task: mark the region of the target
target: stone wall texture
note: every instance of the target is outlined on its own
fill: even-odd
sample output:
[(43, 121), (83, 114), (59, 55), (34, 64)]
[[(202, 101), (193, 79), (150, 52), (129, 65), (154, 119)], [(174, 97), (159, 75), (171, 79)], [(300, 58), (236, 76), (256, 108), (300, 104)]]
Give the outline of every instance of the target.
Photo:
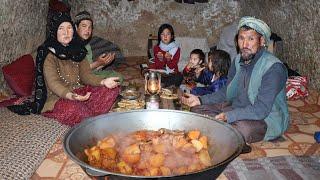
[[(30, 53), (34, 53), (39, 45), (41, 44), (44, 39), (45, 33), (46, 18), (48, 9), (48, 1), (30, 0), (27, 1), (23, 0), (1, 0), (0, 5), (0, 37), (1, 41), (0, 46), (0, 66), (2, 66), (9, 63), (18, 57), (25, 54)], [(3, 88), (0, 92), (6, 90), (6, 85), (3, 80), (2, 72), (1, 70), (0, 77), (0, 82)]]
[(320, 50), (319, 46), (320, 42), (320, 0), (298, 0), (294, 1), (286, 0), (273, 0), (269, 1), (261, 0), (240, 0), (241, 12), (241, 16), (246, 15), (255, 16), (262, 19), (269, 24), (272, 30), (282, 37), (283, 41), (283, 53), (279, 56), (283, 61), (287, 62), (292, 69), (297, 69), (299, 73), (305, 76), (308, 76), (310, 86), (320, 90)]
[(178, 3), (173, 0), (136, 0), (132, 1), (124, 0), (99, 0), (101, 1), (91, 0), (82, 1), (76, 0), (69, 1), (73, 6), (72, 15), (84, 9), (90, 12), (94, 19), (94, 30), (95, 34), (117, 43), (122, 48), (123, 52), (126, 56), (145, 56), (147, 49), (147, 39), (149, 34), (156, 35), (160, 25), (164, 23), (169, 23), (173, 25), (176, 36), (181, 36), (200, 37), (208, 39), (209, 45), (214, 44), (219, 34), (221, 28), (230, 23), (239, 15), (239, 8), (238, 1), (230, 0), (215, 0), (208, 3), (198, 3), (194, 4)]
[[(209, 3), (183, 4), (178, 3), (173, 0), (136, 0), (132, 1), (124, 0), (68, 0), (72, 7), (72, 16), (82, 10), (88, 10), (92, 15), (95, 21), (94, 28), (94, 33), (118, 44), (126, 56), (145, 56), (147, 49), (147, 39), (149, 34), (157, 34), (158, 27), (163, 23), (169, 23), (173, 25), (176, 36), (183, 36), (207, 38), (210, 45), (214, 45), (219, 35), (222, 28), (241, 16), (246, 15), (251, 15), (262, 19), (268, 23), (274, 32), (275, 32), (283, 38), (284, 44), (283, 52), (279, 55), (281, 59), (289, 64), (293, 69), (297, 69), (301, 74), (309, 77), (311, 86), (320, 89), (320, 51), (319, 46), (320, 32), (319, 18), (320, 1), (316, 0), (299, 0), (295, 1), (283, 0), (272, 0), (268, 1), (260, 0), (210, 0)], [(13, 1), (7, 0), (2, 0), (0, 4), (0, 34), (1, 42), (0, 63), (1, 67), (22, 55), (28, 53), (35, 53), (36, 49), (43, 41), (45, 37), (45, 29), (48, 6), (48, 0), (27, 0), (29, 1), (17, 0)], [(2, 73), (0, 73), (0, 82), (2, 87), (6, 86), (3, 80)]]

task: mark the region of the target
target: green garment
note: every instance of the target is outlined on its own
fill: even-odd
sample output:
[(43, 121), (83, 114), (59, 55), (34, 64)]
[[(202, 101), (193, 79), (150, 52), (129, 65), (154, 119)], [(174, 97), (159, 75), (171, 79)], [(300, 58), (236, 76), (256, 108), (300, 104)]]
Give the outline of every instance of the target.
[[(122, 75), (119, 73), (113, 70), (92, 70), (92, 72), (96, 75), (97, 75), (102, 78), (117, 77), (119, 77), (120, 83), (121, 85), (123, 82), (123, 75)], [(88, 44), (84, 47), (87, 49), (87, 53), (86, 58), (90, 64), (93, 63), (93, 56), (92, 49), (90, 45), (91, 44)]]
[[(289, 115), (287, 101), (286, 102), (285, 86), (279, 93), (276, 97), (271, 111), (269, 115), (264, 119), (267, 125), (267, 131), (265, 135), (264, 140), (271, 140), (281, 136), (288, 127), (289, 121)], [(264, 52), (261, 57), (257, 62), (254, 67), (252, 72), (248, 89), (248, 96), (251, 104), (253, 104), (258, 93), (260, 88), (263, 75), (267, 72), (270, 67), (275, 63), (282, 62), (274, 56), (268, 52)], [(232, 101), (232, 99), (236, 96), (237, 88), (237, 84), (240, 68), (240, 55), (235, 58), (236, 73), (233, 79), (230, 83), (227, 88), (227, 97), (228, 101)]]

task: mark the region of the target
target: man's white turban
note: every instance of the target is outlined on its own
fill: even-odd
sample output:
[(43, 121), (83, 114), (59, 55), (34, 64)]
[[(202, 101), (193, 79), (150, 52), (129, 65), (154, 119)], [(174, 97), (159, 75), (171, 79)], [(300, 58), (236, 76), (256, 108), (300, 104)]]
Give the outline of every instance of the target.
[(246, 16), (245, 16), (240, 19), (238, 27), (238, 31), (239, 31), (241, 27), (246, 25), (247, 26), (253, 29), (263, 36), (266, 41), (266, 44), (269, 44), (271, 34), (271, 30), (269, 26), (263, 21), (254, 17)]

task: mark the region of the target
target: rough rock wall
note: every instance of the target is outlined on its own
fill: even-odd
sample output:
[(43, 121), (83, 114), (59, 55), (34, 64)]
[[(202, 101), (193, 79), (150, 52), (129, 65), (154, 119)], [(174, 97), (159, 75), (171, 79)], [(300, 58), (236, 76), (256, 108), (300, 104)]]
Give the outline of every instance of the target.
[[(44, 40), (46, 19), (48, 7), (48, 1), (30, 0), (27, 1), (23, 0), (2, 0), (0, 4), (0, 37), (1, 41), (0, 46), (0, 66), (2, 66), (9, 63), (18, 57), (24, 54), (34, 52), (39, 44)], [(6, 86), (3, 80), (2, 71), (0, 71), (0, 82), (2, 86)]]
[(283, 52), (280, 57), (283, 61), (287, 62), (292, 69), (298, 69), (299, 73), (309, 77), (310, 81), (310, 86), (320, 90), (320, 47), (320, 0), (304, 0), (290, 1), (282, 0), (278, 1), (274, 0), (273, 1), (257, 0), (240, 0), (241, 11), (240, 15), (251, 15), (262, 19), (270, 25), (271, 29), (282, 37), (284, 45)]
[(72, 14), (74, 14), (85, 9), (91, 13), (94, 19), (94, 33), (118, 44), (122, 49), (126, 56), (146, 56), (147, 40), (149, 34), (156, 35), (159, 27), (162, 23), (169, 23), (173, 25), (176, 36), (181, 36), (200, 37), (207, 38), (210, 45), (214, 44), (219, 34), (221, 28), (230, 23), (238, 17), (239, 9), (238, 1), (234, 0), (224, 1), (226, 0), (215, 0), (208, 3), (182, 4), (178, 3), (173, 0), (137, 0), (133, 1), (123, 0), (102, 0), (98, 1), (94, 0), (69, 0), (73, 7)]

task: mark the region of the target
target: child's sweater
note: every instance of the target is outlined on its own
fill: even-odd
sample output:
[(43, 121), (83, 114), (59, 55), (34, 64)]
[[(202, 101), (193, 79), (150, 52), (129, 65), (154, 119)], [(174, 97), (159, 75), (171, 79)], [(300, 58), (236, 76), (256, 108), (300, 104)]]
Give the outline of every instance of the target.
[[(149, 68), (152, 69), (166, 69), (166, 65), (169, 68), (174, 70), (174, 73), (178, 73), (179, 72), (178, 68), (178, 64), (180, 57), (180, 48), (178, 48), (176, 52), (174, 54), (171, 59), (164, 58), (167, 51), (162, 50), (159, 45), (155, 45), (153, 49), (154, 53), (154, 57), (155, 59), (154, 63), (149, 65)], [(159, 59), (157, 56), (158, 52), (161, 52), (163, 55), (163, 59)]]
[(222, 76), (212, 82), (211, 81), (213, 78), (214, 74), (210, 71), (207, 69), (205, 69), (200, 75), (196, 81), (207, 86), (203, 87), (196, 87), (192, 88), (191, 93), (192, 94), (200, 96), (207, 94), (210, 94), (217, 91), (227, 84), (227, 76)]

